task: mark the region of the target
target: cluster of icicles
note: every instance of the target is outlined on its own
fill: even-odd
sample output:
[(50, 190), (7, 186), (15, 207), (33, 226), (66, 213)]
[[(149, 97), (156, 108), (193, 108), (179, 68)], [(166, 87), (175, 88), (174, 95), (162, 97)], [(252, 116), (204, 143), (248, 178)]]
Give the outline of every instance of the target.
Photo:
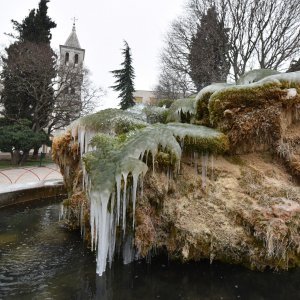
[[(138, 190), (142, 193), (142, 189), (143, 177), (148, 169), (147, 164), (148, 154), (151, 153), (152, 161), (152, 167), (154, 173), (154, 159), (159, 150), (162, 149), (167, 151), (176, 157), (177, 165), (176, 169), (179, 169), (180, 161), (184, 139), (188, 136), (190, 139), (213, 138), (219, 137), (220, 133), (214, 130), (204, 127), (185, 124), (170, 123), (166, 125), (161, 124), (150, 126), (138, 131), (134, 132), (129, 140), (120, 150), (113, 153), (110, 157), (97, 161), (97, 165), (87, 172), (84, 165), (82, 163), (84, 188), (90, 201), (90, 214), (91, 240), (92, 250), (97, 250), (97, 274), (102, 275), (106, 268), (107, 262), (112, 263), (116, 246), (117, 237), (122, 236), (123, 254), (124, 263), (130, 263), (134, 258), (133, 235), (135, 223), (135, 209)], [(78, 140), (81, 156), (87, 153), (97, 156), (97, 149), (90, 146), (90, 141), (97, 133), (89, 130), (83, 126), (78, 125), (71, 130), (74, 137), (78, 136)], [(203, 155), (204, 167), (201, 174), (206, 177), (207, 155)], [(126, 221), (126, 215), (129, 208), (132, 212), (132, 222)], [(117, 231), (118, 227), (122, 229), (121, 233)], [(142, 160), (146, 158), (146, 163)], [(128, 204), (132, 204), (131, 208)]]

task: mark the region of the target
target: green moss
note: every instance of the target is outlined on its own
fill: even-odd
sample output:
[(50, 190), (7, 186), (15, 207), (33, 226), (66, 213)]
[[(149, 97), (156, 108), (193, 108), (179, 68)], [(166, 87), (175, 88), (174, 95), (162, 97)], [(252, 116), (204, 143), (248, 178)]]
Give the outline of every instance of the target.
[(220, 120), (224, 117), (223, 114), (226, 109), (241, 108), (255, 108), (262, 107), (271, 103), (281, 101), (282, 97), (287, 93), (280, 88), (280, 84), (272, 82), (270, 82), (262, 85), (258, 84), (251, 84), (244, 86), (236, 86), (223, 89), (213, 94), (210, 98), (208, 108), (209, 106), (210, 121), (213, 126), (216, 126)]
[(171, 99), (162, 99), (160, 100), (159, 100), (157, 104), (156, 105), (156, 106), (161, 107), (163, 107), (170, 108), (170, 107), (175, 100)]
[(65, 207), (69, 207), (71, 205), (71, 201), (68, 197), (68, 199), (64, 199), (63, 202), (63, 206)]
[(146, 115), (147, 119), (147, 121), (149, 124), (160, 123), (166, 123), (169, 114), (169, 110), (165, 108), (154, 106), (146, 106), (143, 110), (143, 111)]
[(189, 118), (189, 119), (196, 114), (195, 105), (195, 97), (189, 97), (191, 98), (179, 99), (175, 101), (174, 101), (169, 110), (169, 114), (167, 120), (169, 122), (187, 122), (186, 119)]
[(209, 118), (209, 113), (208, 106), (209, 100), (212, 94), (227, 87), (232, 86), (231, 84), (223, 83), (214, 83), (208, 86), (207, 86), (200, 91), (196, 97), (194, 105), (196, 113), (196, 118), (195, 123), (200, 125), (211, 126)]
[(141, 119), (143, 118), (138, 118), (138, 115), (133, 113), (117, 109), (106, 109), (82, 118), (76, 121), (70, 126), (77, 126), (78, 124), (85, 127), (88, 130), (110, 134), (120, 134), (128, 132), (132, 130), (140, 129), (145, 127), (148, 124)]
[[(98, 158), (104, 158), (106, 157), (114, 151), (121, 147), (123, 138), (123, 134), (121, 138), (116, 138), (110, 135), (100, 133), (95, 136), (92, 139), (90, 143), (91, 146), (96, 148)], [(123, 142), (125, 142), (126, 138), (125, 140)]]
[(179, 140), (183, 146), (184, 150), (202, 153), (209, 152), (207, 153), (220, 154), (226, 152), (229, 148), (229, 144), (227, 136), (220, 132), (210, 128), (204, 126), (200, 126), (187, 124), (173, 123), (169, 123), (167, 126)]
[(176, 166), (176, 164), (177, 160), (175, 156), (170, 151), (169, 153), (167, 152), (159, 151), (156, 156), (155, 159), (156, 163), (157, 163), (159, 168), (162, 169), (167, 169), (171, 167), (173, 170)]
[(199, 124), (207, 126), (210, 126), (209, 111), (208, 106), (209, 100), (213, 92), (208, 92), (204, 94), (203, 94), (201, 98), (195, 103), (196, 109), (196, 121), (199, 121)]

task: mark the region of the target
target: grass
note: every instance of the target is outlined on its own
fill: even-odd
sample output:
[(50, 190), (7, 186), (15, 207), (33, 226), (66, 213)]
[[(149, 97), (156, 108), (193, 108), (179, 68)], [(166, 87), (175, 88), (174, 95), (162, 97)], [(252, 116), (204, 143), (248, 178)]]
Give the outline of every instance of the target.
[[(13, 165), (12, 165), (10, 160), (0, 160), (0, 169), (10, 169), (26, 167), (36, 167), (40, 166), (40, 161), (38, 158), (37, 160), (29, 159), (25, 164), (21, 166)], [(54, 163), (51, 158), (46, 158), (42, 160), (42, 162), (41, 166), (46, 166), (44, 165), (49, 164)]]

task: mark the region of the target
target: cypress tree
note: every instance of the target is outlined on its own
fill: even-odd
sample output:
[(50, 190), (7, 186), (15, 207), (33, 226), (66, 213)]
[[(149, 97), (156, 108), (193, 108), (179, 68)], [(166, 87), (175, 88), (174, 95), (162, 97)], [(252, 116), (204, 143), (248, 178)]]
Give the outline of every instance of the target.
[(224, 23), (220, 21), (215, 7), (212, 5), (202, 17), (196, 33), (192, 39), (189, 57), (189, 63), (191, 71), (191, 77), (195, 84), (198, 90), (214, 82), (225, 82), (229, 73), (230, 65), (227, 54), (229, 49), (228, 36), (228, 30), (224, 27)]
[(117, 70), (111, 71), (116, 79), (114, 86), (111, 86), (114, 90), (120, 92), (118, 97), (121, 98), (120, 105), (122, 110), (124, 110), (135, 105), (135, 103), (133, 99), (134, 85), (133, 81), (135, 77), (134, 73), (134, 69), (132, 66), (132, 60), (130, 48), (127, 42), (124, 40), (125, 48), (121, 51), (124, 57), (124, 61), (120, 65), (124, 67)]
[(14, 28), (18, 33), (17, 40), (6, 49), (6, 56), (2, 57), (3, 65), (3, 70), (1, 76), (3, 80), (4, 88), (2, 92), (1, 101), (4, 107), (4, 115), (12, 121), (17, 121), (20, 119), (25, 119), (30, 120), (34, 131), (38, 131), (46, 127), (48, 122), (48, 118), (52, 112), (54, 103), (53, 94), (53, 90), (51, 86), (52, 79), (56, 76), (54, 61), (55, 54), (50, 46), (51, 35), (50, 31), (57, 25), (47, 16), (47, 4), (50, 0), (41, 0), (37, 10), (32, 9), (22, 23), (12, 20)]
[(293, 60), (290, 65), (288, 70), (286, 71), (289, 72), (293, 72), (300, 71), (300, 58), (297, 60)]
[(14, 28), (19, 34), (18, 39), (20, 41), (26, 41), (38, 43), (50, 43), (52, 37), (51, 33), (51, 29), (56, 28), (56, 23), (51, 20), (47, 14), (48, 8), (47, 4), (50, 0), (41, 0), (39, 4), (38, 10), (32, 9), (27, 17), (20, 23), (12, 19), (12, 21)]

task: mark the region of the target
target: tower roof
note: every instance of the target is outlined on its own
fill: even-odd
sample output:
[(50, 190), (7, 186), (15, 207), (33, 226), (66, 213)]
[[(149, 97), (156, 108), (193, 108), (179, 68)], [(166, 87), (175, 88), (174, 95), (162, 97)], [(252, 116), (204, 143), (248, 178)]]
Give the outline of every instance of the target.
[(67, 40), (65, 43), (65, 46), (76, 48), (81, 48), (76, 32), (75, 23), (73, 23), (73, 26), (72, 31)]

